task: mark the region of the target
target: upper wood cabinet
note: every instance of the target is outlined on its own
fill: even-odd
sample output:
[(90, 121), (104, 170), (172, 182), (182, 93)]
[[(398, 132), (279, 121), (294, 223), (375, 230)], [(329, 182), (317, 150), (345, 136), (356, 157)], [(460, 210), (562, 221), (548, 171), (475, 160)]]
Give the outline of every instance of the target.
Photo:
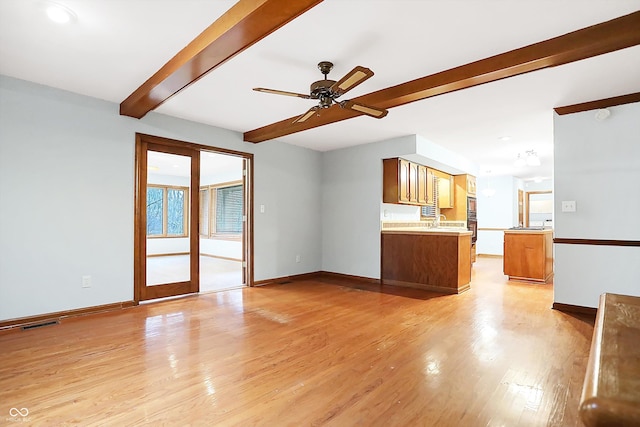
[(466, 191), (468, 196), (470, 196), (475, 197), (476, 195), (476, 177), (475, 177), (471, 175), (466, 175)]
[(399, 158), (383, 159), (383, 203), (423, 205), (433, 204), (433, 176), (425, 166)]
[[(441, 213), (446, 216), (447, 220), (466, 221), (468, 220), (467, 215), (467, 197), (475, 197), (475, 179), (476, 178), (470, 175), (462, 174), (464, 175), (457, 175), (453, 176), (453, 201), (450, 208), (445, 208), (441, 207)], [(469, 193), (469, 187), (471, 186), (474, 192), (474, 193)]]
[(427, 169), (427, 180), (425, 186), (427, 190), (427, 204), (430, 205), (434, 205), (435, 203), (435, 178), (432, 169)]
[(438, 205), (440, 209), (451, 208), (454, 206), (454, 181), (452, 176), (443, 172), (435, 170), (434, 173), (437, 179), (438, 197)]
[(435, 203), (434, 192), (434, 178), (433, 171), (425, 166), (422, 165), (418, 165), (418, 204), (423, 205), (432, 205)]

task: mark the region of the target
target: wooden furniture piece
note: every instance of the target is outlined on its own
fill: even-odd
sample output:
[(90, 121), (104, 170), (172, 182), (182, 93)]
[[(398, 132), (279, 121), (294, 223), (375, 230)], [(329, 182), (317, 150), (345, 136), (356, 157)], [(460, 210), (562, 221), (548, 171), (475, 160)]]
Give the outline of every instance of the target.
[(553, 274), (553, 231), (550, 229), (513, 229), (504, 231), (504, 247), (503, 270), (505, 275), (509, 276), (509, 279), (532, 281), (545, 283), (550, 279)]
[(383, 284), (410, 287), (451, 294), (464, 292), (470, 288), (471, 272), (471, 232), (466, 230), (458, 231), (428, 230), (420, 231), (413, 229), (401, 230), (382, 230), (381, 241), (381, 279)]
[(420, 205), (423, 206), (435, 204), (434, 193), (434, 181), (433, 172), (425, 166), (399, 158), (383, 159), (383, 202), (386, 203)]
[(587, 427), (598, 426), (640, 426), (640, 297), (604, 293), (600, 298), (587, 369), (585, 377), (579, 411), (582, 420)]

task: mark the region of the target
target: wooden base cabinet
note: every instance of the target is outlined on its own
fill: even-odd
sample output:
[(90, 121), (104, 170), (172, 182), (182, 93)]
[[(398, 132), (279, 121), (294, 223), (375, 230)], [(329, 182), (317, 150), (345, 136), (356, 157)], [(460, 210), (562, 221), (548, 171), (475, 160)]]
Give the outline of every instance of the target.
[(381, 276), (383, 285), (403, 286), (450, 294), (462, 293), (470, 288), (471, 272), (471, 232), (466, 231), (456, 232), (415, 232), (383, 231), (381, 238)]
[(506, 230), (504, 236), (504, 255), (503, 260), (504, 274), (510, 277), (508, 279), (532, 281), (545, 283), (553, 276), (553, 245), (552, 230)]

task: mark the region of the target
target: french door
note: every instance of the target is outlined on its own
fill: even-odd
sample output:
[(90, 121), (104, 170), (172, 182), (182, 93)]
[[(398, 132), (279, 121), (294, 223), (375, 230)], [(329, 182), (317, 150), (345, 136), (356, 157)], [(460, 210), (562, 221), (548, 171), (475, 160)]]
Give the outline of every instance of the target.
[(198, 292), (199, 287), (198, 205), (199, 177), (199, 151), (188, 147), (182, 147), (151, 142), (142, 136), (138, 136), (136, 143), (136, 177), (134, 297), (135, 301), (141, 301)]
[[(212, 284), (218, 288), (231, 279), (232, 285), (253, 286), (253, 203), (252, 154), (217, 148), (143, 134), (136, 134), (136, 162), (134, 236), (134, 302), (200, 292), (203, 288), (206, 292)], [(238, 280), (220, 277), (211, 279), (209, 261), (214, 258), (238, 261)], [(220, 199), (214, 214), (201, 207), (203, 189), (223, 187), (221, 195), (230, 197), (239, 183), (242, 196), (235, 195), (225, 204), (226, 199)], [(226, 167), (233, 163), (240, 165), (233, 182), (220, 183), (230, 174)], [(242, 162), (227, 160), (224, 165), (212, 161), (220, 157), (231, 159), (242, 159)], [(215, 218), (216, 228), (206, 232), (209, 223), (206, 218)], [(233, 242), (228, 240), (236, 240), (235, 251), (229, 254), (229, 249)], [(240, 203), (242, 215), (238, 216), (238, 204)], [(225, 227), (220, 227), (220, 217)]]

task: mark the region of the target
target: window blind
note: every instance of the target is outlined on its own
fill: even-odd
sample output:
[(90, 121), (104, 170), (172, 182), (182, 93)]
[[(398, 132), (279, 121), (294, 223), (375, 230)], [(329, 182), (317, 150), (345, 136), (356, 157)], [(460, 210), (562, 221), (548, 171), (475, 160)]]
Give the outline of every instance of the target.
[(238, 234), (242, 233), (243, 194), (242, 185), (219, 188), (216, 191), (216, 230), (216, 234)]

